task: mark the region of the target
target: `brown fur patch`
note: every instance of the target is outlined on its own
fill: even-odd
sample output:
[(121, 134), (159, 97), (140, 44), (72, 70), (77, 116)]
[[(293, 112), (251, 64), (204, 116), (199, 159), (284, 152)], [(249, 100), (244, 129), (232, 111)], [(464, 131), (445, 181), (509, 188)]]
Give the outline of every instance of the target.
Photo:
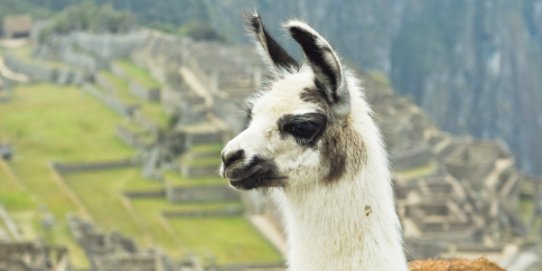
[(328, 168), (328, 172), (324, 180), (331, 183), (338, 180), (343, 176), (347, 169), (353, 172), (357, 172), (366, 161), (367, 157), (365, 146), (359, 134), (350, 127), (349, 115), (343, 120), (337, 120), (334, 115), (333, 111), (329, 104), (321, 92), (316, 88), (306, 88), (300, 95), (301, 100), (318, 105), (326, 115), (328, 119), (328, 125), (321, 139), (322, 143), (320, 152), (322, 167)]
[(493, 263), (484, 258), (474, 259), (476, 260), (452, 259), (426, 260), (419, 260), (413, 261), (409, 263), (409, 270), (412, 271), (506, 271), (494, 263)]
[(338, 180), (343, 176), (347, 169), (351, 172), (358, 172), (363, 164), (366, 162), (366, 151), (365, 146), (359, 134), (348, 125), (349, 121), (345, 120), (339, 121), (335, 119), (332, 119), (327, 129), (322, 137), (322, 142), (321, 157), (323, 166), (327, 166), (329, 171), (325, 179), (328, 182), (333, 182)]

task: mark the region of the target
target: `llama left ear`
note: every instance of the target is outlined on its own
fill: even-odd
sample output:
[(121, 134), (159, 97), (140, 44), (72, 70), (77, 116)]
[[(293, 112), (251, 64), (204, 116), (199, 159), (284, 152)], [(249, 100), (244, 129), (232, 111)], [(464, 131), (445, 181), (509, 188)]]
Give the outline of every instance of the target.
[(315, 75), (315, 81), (318, 86), (322, 88), (329, 103), (336, 109), (337, 113), (348, 113), (343, 111), (348, 110), (349, 98), (349, 93), (343, 83), (343, 73), (340, 61), (335, 52), (327, 40), (312, 28), (303, 22), (293, 20), (285, 24), (285, 26), (291, 35), (300, 45)]
[(271, 69), (276, 75), (280, 69), (284, 70), (297, 69), (299, 65), (292, 56), (289, 55), (286, 51), (268, 32), (264, 26), (261, 17), (257, 12), (253, 12), (253, 13), (245, 15), (249, 26), (250, 33), (251, 31), (257, 43), (260, 54), (271, 68)]

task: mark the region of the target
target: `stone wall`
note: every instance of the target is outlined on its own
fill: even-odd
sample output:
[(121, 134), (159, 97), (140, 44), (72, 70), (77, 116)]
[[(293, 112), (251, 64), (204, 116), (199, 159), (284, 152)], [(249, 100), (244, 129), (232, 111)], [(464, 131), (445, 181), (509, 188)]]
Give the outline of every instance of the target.
[(146, 88), (137, 83), (133, 79), (126, 75), (124, 71), (117, 65), (113, 64), (111, 67), (112, 72), (116, 75), (130, 83), (129, 84), (129, 87), (132, 93), (137, 96), (147, 101), (154, 102), (160, 102), (161, 98), (161, 92), (159, 88), (151, 89)]
[(129, 146), (136, 149), (145, 149), (151, 146), (153, 142), (149, 142), (149, 140), (145, 140), (143, 134), (141, 133), (134, 132), (119, 124), (119, 125), (116, 126), (116, 134), (119, 139)]
[(187, 131), (183, 133), (185, 138), (185, 143), (187, 150), (191, 146), (201, 144), (207, 144), (220, 143), (224, 141), (224, 131), (220, 131), (198, 132), (191, 132)]
[(28, 270), (37, 271), (48, 271), (52, 270), (59, 271), (67, 271), (71, 270), (68, 260), (68, 252), (67, 248), (58, 246), (49, 246), (34, 242), (0, 242), (0, 270), (11, 271), (19, 270), (24, 271)]
[(151, 132), (155, 132), (159, 130), (160, 126), (155, 122), (146, 116), (139, 110), (135, 110), (132, 115), (132, 120), (140, 126), (147, 131)]
[(151, 199), (164, 198), (166, 195), (165, 189), (157, 189), (159, 190), (154, 190), (134, 191), (123, 191), (123, 195), (124, 195), (131, 199)]
[(134, 82), (130, 82), (129, 86), (132, 93), (141, 98), (147, 101), (154, 102), (159, 102), (161, 99), (161, 93), (160, 89), (149, 89), (142, 86)]
[(65, 37), (69, 43), (73, 46), (109, 62), (113, 59), (120, 58), (129, 58), (132, 51), (142, 46), (148, 38), (148, 31), (142, 30), (144, 31), (138, 31), (122, 34), (99, 34), (84, 32), (74, 32)]
[(51, 162), (51, 166), (55, 168), (59, 173), (64, 174), (81, 172), (92, 171), (98, 171), (116, 169), (128, 168), (137, 166), (137, 164), (134, 160), (130, 159), (123, 160), (111, 161), (93, 162), (69, 163)]
[(112, 96), (104, 93), (100, 91), (91, 85), (87, 84), (82, 87), (82, 89), (104, 103), (107, 106), (114, 111), (123, 116), (131, 119), (138, 108), (138, 105), (129, 105), (125, 104), (119, 100)]
[(243, 210), (240, 208), (228, 208), (230, 209), (207, 210), (183, 211), (162, 211), (162, 215), (168, 218), (197, 218), (220, 217), (238, 217), (243, 214)]
[(217, 175), (219, 166), (219, 165), (218, 161), (217, 164), (201, 165), (193, 165), (186, 163), (182, 163), (179, 165), (181, 173), (185, 176), (191, 178), (193, 178), (211, 176)]
[(81, 84), (87, 80), (87, 76), (82, 72), (68, 67), (64, 68), (54, 67), (36, 62), (28, 62), (19, 58), (12, 54), (6, 53), (8, 54), (4, 54), (4, 60), (7, 67), (14, 72), (27, 75), (31, 81), (51, 81), (60, 84)]
[(416, 149), (413, 149), (409, 151), (405, 151), (400, 153), (395, 153), (391, 155), (390, 159), (393, 170), (397, 171), (415, 168), (429, 164), (430, 160), (434, 157), (431, 151), (428, 147), (423, 146)]
[(226, 186), (218, 186), (199, 186), (195, 187), (173, 186), (168, 186), (166, 189), (166, 197), (169, 201), (174, 202), (206, 201), (226, 201), (237, 200), (239, 197), (237, 193), (230, 188)]

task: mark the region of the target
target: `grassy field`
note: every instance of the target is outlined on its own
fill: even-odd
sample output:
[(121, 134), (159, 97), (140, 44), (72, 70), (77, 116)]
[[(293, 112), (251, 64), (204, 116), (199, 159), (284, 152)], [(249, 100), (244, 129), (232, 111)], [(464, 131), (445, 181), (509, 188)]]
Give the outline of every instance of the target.
[[(172, 256), (180, 256), (187, 252), (213, 253), (220, 263), (228, 263), (254, 261), (271, 262), (280, 260), (280, 255), (242, 217), (206, 219), (167, 219), (160, 214), (165, 211), (213, 210), (224, 208), (241, 208), (240, 202), (227, 202), (174, 204), (162, 199), (131, 200), (123, 195), (123, 191), (162, 190), (165, 183), (143, 179), (139, 169), (133, 168), (87, 173), (67, 174), (59, 177), (49, 166), (51, 161), (70, 162), (122, 159), (132, 156), (135, 152), (116, 139), (115, 126), (125, 120), (90, 96), (76, 88), (49, 84), (35, 84), (16, 87), (12, 101), (0, 106), (0, 142), (11, 144), (16, 152), (11, 162), (0, 162), (0, 204), (4, 204), (27, 238), (43, 237), (46, 242), (68, 246), (72, 255), (74, 266), (78, 268), (89, 267), (84, 254), (74, 241), (66, 225), (65, 216), (69, 213), (76, 213), (95, 222), (103, 230), (117, 230), (134, 239), (142, 246), (160, 245)], [(186, 185), (227, 185), (222, 179), (215, 177), (192, 179), (184, 178), (177, 174), (171, 180)], [(40, 224), (47, 211), (55, 216), (55, 226), (49, 231)], [(194, 152), (215, 153), (221, 148), (217, 145), (203, 145), (195, 148)]]
[[(60, 242), (72, 248), (76, 266), (84, 266), (88, 264), (71, 238), (65, 225), (65, 215), (70, 212), (85, 213), (81, 206), (71, 198), (49, 166), (50, 161), (88, 161), (117, 159), (131, 156), (134, 152), (115, 138), (114, 129), (116, 122), (120, 120), (118, 116), (105, 108), (102, 104), (74, 88), (49, 84), (24, 85), (16, 88), (11, 102), (0, 106), (0, 141), (14, 145), (15, 155), (8, 168), (4, 167), (1, 169), (8, 178), (2, 178), (2, 192), (0, 196), (0, 202), (5, 203), (9, 211), (14, 211), (16, 219), (26, 226), (25, 231), (30, 236), (44, 235), (48, 241)], [(46, 232), (40, 225), (38, 207), (48, 209), (55, 217), (59, 224), (52, 230)]]
[[(233, 217), (231, 218), (212, 218), (190, 219), (170, 219), (170, 222), (175, 230), (175, 232), (186, 246), (199, 255), (204, 255), (209, 254), (214, 255), (218, 263), (259, 261), (260, 262), (277, 262), (281, 259), (280, 254), (269, 245), (243, 217)], [(202, 239), (210, 241), (202, 243)]]
[(167, 219), (160, 214), (164, 211), (179, 211), (212, 210), (227, 208), (240, 208), (240, 202), (188, 203), (179, 204), (168, 202), (164, 199), (129, 199), (122, 195), (122, 191), (133, 190), (137, 186), (140, 191), (142, 187), (140, 183), (151, 183), (147, 188), (151, 190), (159, 188), (160, 185), (141, 178), (137, 169), (124, 169), (118, 170), (79, 174), (71, 174), (66, 176), (66, 181), (82, 200), (96, 222), (106, 230), (117, 230), (136, 240), (140, 244), (144, 246), (160, 245), (170, 255), (179, 257), (187, 252), (194, 252), (203, 255), (210, 254), (215, 255), (219, 263), (231, 263), (249, 261), (273, 262), (280, 260), (280, 256), (250, 225), (243, 217), (228, 218), (200, 219)]

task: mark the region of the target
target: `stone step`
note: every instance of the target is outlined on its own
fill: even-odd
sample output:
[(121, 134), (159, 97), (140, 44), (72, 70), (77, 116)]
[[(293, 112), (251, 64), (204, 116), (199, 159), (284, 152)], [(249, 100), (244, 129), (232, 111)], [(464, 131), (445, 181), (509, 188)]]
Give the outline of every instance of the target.
[(164, 217), (171, 218), (193, 218), (226, 217), (234, 217), (243, 215), (243, 210), (240, 206), (238, 207), (221, 208), (210, 210), (193, 210), (187, 211), (185, 210), (181, 211), (177, 211), (173, 210), (163, 211), (161, 213)]
[(174, 202), (204, 202), (235, 201), (239, 199), (239, 195), (232, 189), (225, 184), (223, 185), (216, 185), (194, 186), (185, 186), (173, 185), (166, 188), (166, 197), (169, 201)]

